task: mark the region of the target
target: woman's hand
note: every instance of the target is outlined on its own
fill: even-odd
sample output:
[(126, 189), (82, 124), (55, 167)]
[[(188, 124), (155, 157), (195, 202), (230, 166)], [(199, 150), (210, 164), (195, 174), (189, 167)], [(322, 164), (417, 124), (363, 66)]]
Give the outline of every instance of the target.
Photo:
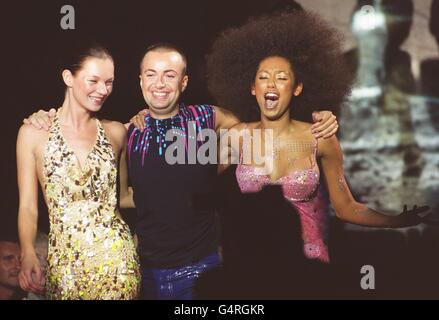
[(408, 211), (407, 205), (404, 205), (403, 210), (398, 216), (398, 217), (402, 219), (403, 223), (404, 224), (408, 226), (413, 226), (417, 225), (421, 223), (429, 223), (428, 217), (430, 216), (431, 212), (427, 212), (431, 209), (430, 208), (429, 206), (423, 206), (419, 207), (416, 205), (413, 206), (413, 209), (409, 210)]
[(142, 109), (138, 114), (134, 116), (130, 119), (130, 123), (134, 125), (138, 130), (143, 131), (145, 128), (145, 117), (149, 112), (149, 110), (147, 109)]
[(26, 254), (22, 256), (21, 265), (21, 269), (19, 275), (19, 279), (20, 287), (25, 291), (29, 292), (33, 292), (37, 294), (42, 294), (44, 291), (44, 287), (45, 281), (41, 266), (38, 257), (34, 254)]

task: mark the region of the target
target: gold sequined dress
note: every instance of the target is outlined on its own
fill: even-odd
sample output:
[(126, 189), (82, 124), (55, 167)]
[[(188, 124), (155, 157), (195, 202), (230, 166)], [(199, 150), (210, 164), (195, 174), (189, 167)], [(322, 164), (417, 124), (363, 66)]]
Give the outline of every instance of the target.
[(133, 299), (137, 296), (140, 285), (139, 264), (132, 237), (127, 224), (116, 215), (117, 200), (116, 195), (117, 171), (116, 162), (111, 143), (106, 137), (101, 123), (97, 120), (98, 133), (96, 141), (82, 169), (75, 154), (63, 138), (58, 118), (59, 111), (50, 130), (44, 156), (44, 182), (45, 196), (49, 211), (50, 228), (49, 239), (48, 266), (46, 277), (47, 296), (51, 299)]

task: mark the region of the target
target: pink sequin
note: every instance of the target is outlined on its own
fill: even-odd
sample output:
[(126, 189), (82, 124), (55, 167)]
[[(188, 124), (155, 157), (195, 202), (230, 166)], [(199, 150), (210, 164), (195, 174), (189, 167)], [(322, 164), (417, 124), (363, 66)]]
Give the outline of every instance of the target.
[(324, 200), (319, 191), (319, 171), (315, 157), (317, 145), (315, 142), (312, 168), (303, 170), (296, 170), (292, 171), (287, 175), (276, 180), (272, 181), (269, 176), (258, 174), (256, 168), (248, 165), (238, 164), (236, 171), (236, 178), (242, 193), (255, 193), (261, 191), (264, 186), (271, 185), (281, 185), (284, 197), (294, 206), (298, 213), (300, 218), (302, 230), (302, 238), (304, 242), (304, 254), (311, 259), (317, 259), (328, 264), (329, 260), (328, 248), (325, 242), (328, 218), (325, 209)]

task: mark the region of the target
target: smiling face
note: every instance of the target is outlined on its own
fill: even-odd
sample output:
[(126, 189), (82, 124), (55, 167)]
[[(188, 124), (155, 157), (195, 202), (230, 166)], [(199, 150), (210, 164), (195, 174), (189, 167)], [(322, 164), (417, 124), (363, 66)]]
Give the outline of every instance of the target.
[(289, 111), (290, 102), (293, 96), (298, 96), (302, 92), (303, 86), (301, 83), (296, 84), (294, 72), (288, 60), (281, 57), (273, 56), (264, 59), (260, 63), (257, 71), (255, 80), (251, 92), (256, 98), (261, 112), (261, 117), (265, 117), (272, 120), (275, 120), (279, 118)]
[(102, 58), (88, 57), (82, 64), (81, 68), (74, 74), (69, 70), (63, 70), (63, 79), (68, 88), (71, 97), (82, 107), (91, 112), (95, 112), (99, 111), (105, 101), (111, 93), (113, 88), (114, 74), (114, 64), (112, 59), (108, 58), (100, 59)]
[(18, 278), (18, 274), (20, 270), (20, 249), (18, 244), (13, 242), (1, 241), (0, 244), (0, 285), (5, 287), (12, 288), (17, 288), (19, 285)]
[(178, 52), (171, 50), (153, 50), (145, 54), (141, 64), (140, 85), (142, 90), (143, 96), (150, 109), (151, 115), (156, 118), (166, 118), (175, 115), (178, 111), (178, 101), (181, 94), (186, 88), (189, 77), (185, 74), (186, 64), (183, 58)]

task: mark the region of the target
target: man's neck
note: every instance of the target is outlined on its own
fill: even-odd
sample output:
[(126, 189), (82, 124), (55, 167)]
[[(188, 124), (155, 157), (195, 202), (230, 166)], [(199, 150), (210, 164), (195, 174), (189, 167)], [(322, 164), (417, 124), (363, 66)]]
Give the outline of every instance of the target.
[(178, 104), (171, 109), (172, 111), (165, 113), (158, 113), (154, 112), (152, 109), (148, 109), (150, 110), (150, 114), (152, 118), (160, 120), (170, 118), (178, 114), (180, 110), (179, 104)]

